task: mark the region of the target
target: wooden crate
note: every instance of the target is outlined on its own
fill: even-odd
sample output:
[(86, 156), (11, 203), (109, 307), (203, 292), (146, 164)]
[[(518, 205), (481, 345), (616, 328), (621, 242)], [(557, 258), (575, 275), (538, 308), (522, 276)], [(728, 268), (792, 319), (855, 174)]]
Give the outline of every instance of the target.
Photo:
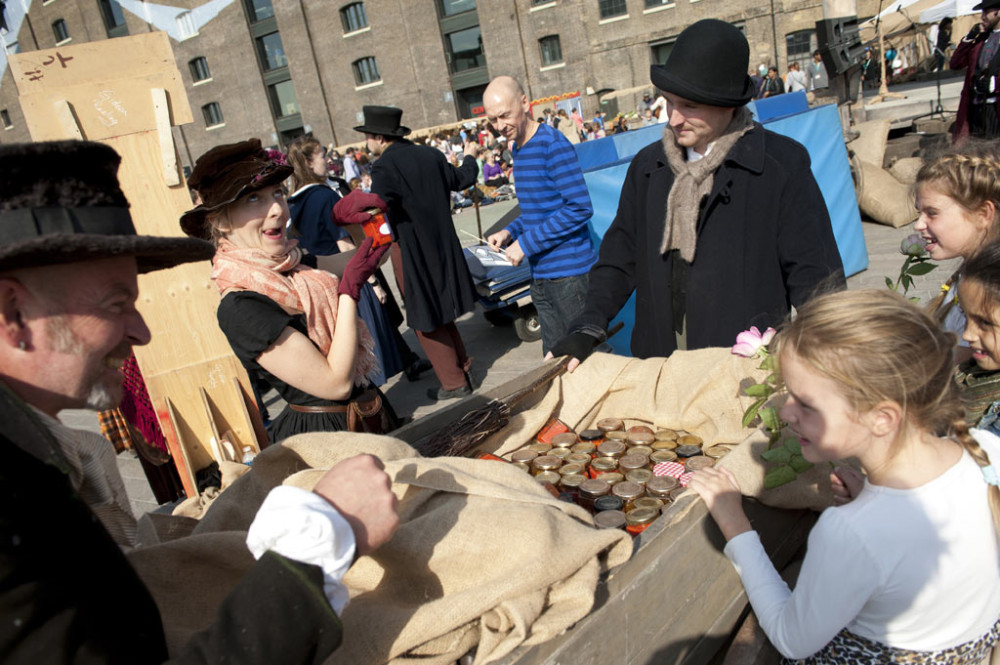
[[(741, 581), (722, 551), (725, 541), (700, 498), (691, 492), (669, 506), (660, 518), (635, 539), (632, 559), (607, 574), (596, 590), (595, 607), (588, 616), (562, 635), (535, 647), (521, 647), (500, 662), (504, 665), (572, 664), (577, 665), (706, 665), (719, 658), (749, 606)], [(775, 565), (782, 569), (804, 546), (816, 514), (805, 510), (792, 511), (769, 508), (751, 500), (744, 500), (746, 511)], [(473, 395), (402, 428), (393, 434), (419, 448), (431, 435), (493, 399), (503, 399), (531, 385), (549, 370), (549, 363), (489, 391)], [(545, 387), (540, 387), (536, 394), (518, 403), (514, 412), (530, 408), (541, 398)]]

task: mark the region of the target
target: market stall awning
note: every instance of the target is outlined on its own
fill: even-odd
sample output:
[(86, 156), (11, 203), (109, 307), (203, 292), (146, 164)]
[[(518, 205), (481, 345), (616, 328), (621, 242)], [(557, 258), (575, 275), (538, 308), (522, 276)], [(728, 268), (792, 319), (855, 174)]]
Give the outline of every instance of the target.
[[(941, 4), (941, 0), (896, 0), (890, 4), (878, 15), (860, 24), (859, 29), (862, 42), (869, 43), (877, 40), (876, 21), (880, 22), (880, 29), (884, 39), (897, 38), (911, 33), (923, 30), (921, 18), (921, 13)], [(949, 0), (955, 3), (959, 0)]]
[(955, 17), (973, 14), (978, 14), (980, 11), (972, 8), (978, 4), (980, 0), (945, 0), (919, 13), (918, 23), (928, 24), (936, 23), (946, 17)]

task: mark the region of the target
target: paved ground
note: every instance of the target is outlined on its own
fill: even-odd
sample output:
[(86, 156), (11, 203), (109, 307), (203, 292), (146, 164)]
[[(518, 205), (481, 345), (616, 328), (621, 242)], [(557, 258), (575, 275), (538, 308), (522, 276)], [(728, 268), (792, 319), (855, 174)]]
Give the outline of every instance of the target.
[[(470, 355), (474, 358), (473, 379), (484, 389), (495, 387), (537, 366), (541, 359), (541, 342), (524, 343), (519, 340), (511, 326), (497, 327), (489, 324), (478, 309), (458, 320), (458, 325)], [(903, 259), (899, 249), (900, 241), (912, 231), (912, 224), (898, 230), (865, 221), (863, 225), (870, 261), (868, 269), (848, 279), (849, 288), (885, 288), (885, 277), (896, 278)], [(430, 371), (421, 380), (411, 383), (398, 375), (383, 388), (400, 416), (416, 418), (432, 413), (442, 406), (426, 397), (427, 389), (438, 385)], [(484, 233), (515, 205), (512, 201), (481, 207), (479, 224), (474, 210), (468, 208), (453, 217), (462, 245), (473, 245), (481, 227)], [(157, 508), (138, 461), (131, 452), (119, 455), (119, 465), (137, 515)], [(895, 105), (892, 113), (899, 117), (911, 117), (925, 113), (926, 104), (936, 105), (936, 89), (933, 83), (929, 86), (901, 86), (892, 88), (907, 95), (907, 99), (886, 101), (884, 105)], [(952, 260), (924, 277), (919, 277), (910, 293), (925, 302), (939, 292), (941, 283), (957, 267)], [(87, 411), (66, 411), (61, 415), (69, 425), (97, 430), (96, 416)], [(954, 109), (961, 84), (953, 81), (942, 87), (946, 108)], [(404, 337), (415, 351), (420, 349), (411, 330), (405, 330)], [(273, 394), (267, 400), (269, 408), (275, 414), (282, 406)], [(870, 104), (868, 109), (876, 109), (882, 105)]]

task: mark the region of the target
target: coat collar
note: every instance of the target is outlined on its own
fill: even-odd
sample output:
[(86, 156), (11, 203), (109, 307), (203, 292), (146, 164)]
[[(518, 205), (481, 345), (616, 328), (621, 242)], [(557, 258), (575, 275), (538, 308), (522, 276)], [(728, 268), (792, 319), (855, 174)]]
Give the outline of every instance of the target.
[[(724, 161), (724, 165), (728, 164), (748, 171), (757, 175), (763, 172), (765, 157), (765, 137), (763, 127), (758, 122), (754, 122), (754, 127), (736, 142)], [(646, 176), (661, 169), (669, 169), (666, 156), (661, 147), (656, 158), (645, 171)], [(669, 132), (669, 126), (663, 130)]]

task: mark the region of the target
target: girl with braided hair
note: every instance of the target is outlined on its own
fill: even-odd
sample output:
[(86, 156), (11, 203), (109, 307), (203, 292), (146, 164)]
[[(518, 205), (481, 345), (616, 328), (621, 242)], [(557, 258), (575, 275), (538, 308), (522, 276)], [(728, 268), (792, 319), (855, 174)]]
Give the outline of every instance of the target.
[(1000, 494), (996, 471), (1000, 461), (1000, 438), (967, 427), (952, 376), (956, 338), (901, 295), (886, 290), (842, 291), (814, 298), (801, 306), (795, 319), (785, 325), (772, 342), (788, 398), (780, 414), (801, 441), (803, 457), (816, 464), (857, 457), (865, 478), (834, 469), (831, 478), (838, 504), (824, 511), (809, 536), (808, 548), (794, 590), (790, 590), (774, 568), (745, 515), (735, 477), (725, 468), (697, 472), (688, 484), (702, 496), (726, 539), (725, 553), (736, 566), (763, 631), (782, 655), (812, 665), (839, 663), (977, 664), (983, 662), (1000, 637)]

